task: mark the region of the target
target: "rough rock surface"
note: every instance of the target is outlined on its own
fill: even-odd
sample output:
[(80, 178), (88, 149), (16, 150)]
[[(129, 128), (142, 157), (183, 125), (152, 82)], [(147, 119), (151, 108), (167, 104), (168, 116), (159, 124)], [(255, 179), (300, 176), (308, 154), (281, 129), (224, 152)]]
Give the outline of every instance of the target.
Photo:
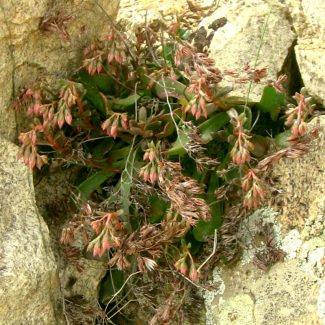
[[(267, 66), (269, 79), (276, 79), (280, 73), (289, 73), (288, 80), (289, 87), (296, 87), (300, 85), (300, 72), (302, 80), (309, 93), (321, 103), (325, 103), (324, 83), (325, 73), (324, 69), (325, 61), (325, 27), (323, 18), (325, 14), (325, 2), (321, 0), (278, 0), (273, 2), (273, 6), (257, 65), (258, 69)], [(198, 27), (205, 28), (207, 36), (203, 40), (212, 39), (207, 49), (216, 62), (219, 69), (240, 69), (246, 61), (253, 67), (264, 24), (272, 1), (264, 0), (222, 0), (212, 1), (195, 1), (195, 4), (208, 9), (199, 13), (203, 18)], [(171, 20), (177, 12), (183, 12), (189, 9), (188, 2), (184, 0), (175, 2), (167, 0), (163, 2), (155, 0), (138, 1), (130, 0), (122, 0), (118, 16), (119, 20), (130, 30), (134, 29), (145, 22), (146, 14), (148, 24), (157, 22), (163, 18), (167, 22)], [(242, 102), (246, 100), (247, 86), (236, 85), (234, 92), (230, 93), (230, 99), (237, 102)], [(253, 86), (250, 95), (250, 101), (259, 101), (263, 84)], [(213, 21), (226, 17), (227, 23), (215, 31), (208, 27)], [(195, 30), (198, 22), (194, 21), (191, 27)], [(214, 3), (218, 3), (218, 7), (213, 7)], [(298, 61), (298, 68), (294, 62)], [(292, 68), (299, 71), (292, 71)]]
[(298, 43), (295, 47), (296, 56), (300, 71), (304, 84), (312, 96), (317, 99), (325, 105), (325, 91), (324, 87), (325, 79), (325, 21), (324, 17), (325, 13), (325, 2), (322, 0), (285, 0), (291, 15), (294, 29), (295, 29), (298, 35)]
[[(76, 303), (70, 307), (81, 310), (94, 308), (98, 308), (98, 298), (99, 284), (107, 272), (107, 263), (93, 260), (89, 260), (82, 257), (77, 261), (78, 265), (82, 267), (83, 271), (79, 272), (73, 263), (68, 262), (60, 244), (59, 245), (62, 230), (66, 223), (64, 215), (59, 213), (58, 217), (55, 213), (64, 199), (69, 193), (67, 186), (67, 175), (58, 173), (57, 174), (44, 177), (38, 182), (36, 179), (37, 185), (35, 188), (35, 195), (38, 208), (42, 216), (49, 226), (51, 246), (54, 252), (55, 257), (59, 270), (59, 279), (62, 296), (70, 302)], [(72, 246), (81, 251), (85, 248), (86, 243), (81, 234), (78, 234)]]
[[(220, 286), (221, 290), (217, 292), (205, 292), (205, 296), (207, 308), (207, 325), (246, 324), (255, 325), (280, 324), (323, 324), (325, 317), (325, 284), (324, 280), (325, 242), (325, 228), (324, 217), (325, 213), (324, 178), (324, 147), (325, 117), (320, 117), (320, 124), (321, 130), (319, 139), (314, 141), (311, 153), (298, 160), (283, 160), (275, 167), (274, 174), (280, 176), (276, 188), (281, 191), (276, 201), (273, 209), (269, 208), (258, 210), (244, 222), (240, 238), (248, 248), (236, 266), (231, 268), (219, 267), (215, 271), (214, 283)], [(257, 235), (256, 222), (267, 223), (273, 223), (275, 245), (284, 251), (286, 255), (284, 262), (277, 262), (266, 274), (254, 265), (254, 251), (262, 250), (264, 245)], [(310, 128), (315, 125), (316, 119), (309, 123)], [(241, 319), (247, 312), (249, 316), (245, 320)]]
[[(256, 59), (261, 37), (263, 32), (263, 28), (270, 10), (270, 6), (268, 1), (260, 0), (250, 0), (246, 1), (230, 0), (230, 1), (221, 1), (220, 8), (204, 19), (200, 24), (208, 30), (208, 34), (213, 33), (213, 35), (209, 49), (210, 55), (216, 62), (216, 66), (222, 71), (227, 69), (235, 71), (241, 70), (246, 62), (253, 68)], [(270, 15), (267, 28), (257, 63), (256, 69), (267, 67), (267, 78), (275, 81), (283, 68), (283, 65), (293, 43), (296, 38), (296, 34), (292, 29), (288, 11), (285, 6), (278, 2), (275, 2)], [(229, 94), (228, 101), (238, 102), (245, 102), (248, 85), (235, 84), (234, 91)], [(259, 102), (265, 84), (252, 84), (249, 99), (250, 102)], [(218, 19), (226, 18), (228, 23), (214, 31), (206, 27)], [(229, 84), (229, 82), (223, 82), (220, 86), (224, 83)]]
[[(302, 232), (306, 221), (312, 214), (316, 217), (319, 203), (323, 199), (325, 191), (325, 185), (324, 181), (325, 173), (325, 167), (324, 150), (325, 142), (324, 138), (325, 126), (325, 120), (323, 116), (319, 118), (321, 130), (318, 139), (315, 141), (310, 153), (297, 160), (293, 160), (285, 159), (280, 161), (275, 167), (274, 174), (279, 177), (280, 183), (278, 187), (281, 191), (276, 200), (279, 207), (279, 217), (284, 230), (295, 228)], [(308, 126), (313, 127), (317, 121), (315, 118)]]
[(5, 325), (31, 324), (48, 325), (57, 324), (58, 313), (57, 308), (60, 304), (58, 292), (57, 267), (50, 244), (48, 227), (40, 216), (35, 202), (32, 172), (24, 166), (22, 161), (17, 162), (18, 147), (4, 139), (0, 137), (0, 186), (2, 195), (0, 201), (0, 324)]
[[(9, 0), (0, 2), (0, 41), (2, 45), (0, 49), (0, 86), (2, 90), (0, 98), (0, 113), (5, 123), (0, 123), (0, 134), (14, 142), (17, 136), (15, 114), (10, 108), (14, 97), (18, 96), (22, 87), (29, 87), (33, 85), (37, 77), (41, 75), (43, 80), (50, 83), (55, 79), (64, 78), (80, 65), (84, 46), (89, 44), (93, 37), (103, 35), (108, 25), (107, 15), (92, 0), (58, 1), (46, 0), (42, 1), (30, 0), (19, 1)], [(49, 20), (52, 12), (71, 14), (73, 19), (68, 29), (71, 38), (71, 42), (58, 34), (39, 30), (40, 21), (46, 16)], [(117, 12), (119, 1), (112, 1), (98, 0), (104, 10), (114, 18)], [(57, 19), (53, 22), (60, 26)], [(81, 29), (85, 25), (85, 30)]]

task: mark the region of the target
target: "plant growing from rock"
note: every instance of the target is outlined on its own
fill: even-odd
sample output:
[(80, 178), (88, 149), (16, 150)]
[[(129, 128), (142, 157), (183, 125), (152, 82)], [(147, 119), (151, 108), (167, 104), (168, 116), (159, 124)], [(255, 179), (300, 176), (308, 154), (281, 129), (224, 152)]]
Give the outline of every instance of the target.
[[(281, 157), (298, 158), (309, 151), (309, 141), (316, 135), (317, 130), (309, 131), (306, 123), (313, 113), (313, 106), (303, 90), (294, 96), (297, 104), (291, 104), (285, 109), (285, 100), (281, 93), (284, 76), (275, 81), (268, 81), (260, 102), (252, 107), (230, 104), (225, 98), (234, 86), (219, 87), (220, 82), (230, 76), (233, 83), (261, 82), (266, 75), (266, 69), (253, 69), (248, 63), (239, 71), (230, 70), (220, 71), (206, 54), (198, 52), (187, 40), (191, 33), (181, 26), (189, 14), (176, 16), (169, 28), (169, 39), (162, 38), (162, 34), (145, 25), (138, 29), (133, 39), (114, 27), (100, 40), (96, 40), (86, 49), (82, 68), (68, 80), (63, 80), (59, 96), (52, 101), (41, 83), (26, 90), (20, 101), (26, 106), (28, 116), (34, 116), (34, 121), (31, 130), (20, 134), (21, 147), (17, 157), (32, 168), (38, 168), (43, 174), (69, 170), (71, 174), (71, 192), (68, 209), (72, 217), (62, 232), (61, 241), (68, 251), (78, 233), (84, 236), (85, 244), (84, 257), (92, 259), (106, 260), (111, 272), (102, 285), (100, 301), (106, 304), (118, 296), (107, 288), (113, 287), (121, 293), (123, 282), (131, 272), (159, 272), (160, 278), (156, 282), (166, 281), (173, 293), (171, 297), (184, 296), (191, 281), (199, 283), (205, 267), (198, 266), (203, 257), (196, 257), (197, 251), (204, 249), (217, 230), (219, 241), (214, 243), (218, 257), (230, 263), (236, 256), (237, 243), (235, 234), (240, 221), (252, 209), (256, 209), (268, 193), (267, 174)], [(259, 119), (252, 121), (256, 111), (265, 114), (285, 132), (279, 135), (279, 143), (286, 141), (287, 146), (266, 157), (269, 140), (262, 134), (254, 133), (258, 128)], [(183, 318), (176, 298), (158, 308), (135, 287), (131, 290), (138, 299), (150, 307), (148, 312), (154, 314), (151, 324), (166, 324), (174, 317)]]

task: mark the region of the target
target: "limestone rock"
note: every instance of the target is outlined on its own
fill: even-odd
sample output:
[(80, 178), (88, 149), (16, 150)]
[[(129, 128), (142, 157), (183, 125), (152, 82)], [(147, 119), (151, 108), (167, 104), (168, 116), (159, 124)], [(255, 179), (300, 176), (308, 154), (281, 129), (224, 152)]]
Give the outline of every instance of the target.
[[(279, 177), (280, 182), (276, 187), (282, 191), (277, 197), (277, 202), (280, 220), (284, 230), (295, 228), (302, 232), (306, 220), (312, 215), (316, 218), (317, 212), (314, 202), (315, 200), (319, 201), (324, 196), (325, 190), (325, 182), (324, 184), (325, 170), (324, 148), (325, 142), (324, 138), (325, 126), (325, 119), (323, 115), (319, 118), (321, 131), (318, 138), (314, 142), (310, 153), (299, 159), (294, 160), (286, 159), (280, 160), (274, 169), (273, 173)], [(317, 121), (315, 118), (309, 125), (310, 129)]]
[[(304, 317), (312, 312), (317, 313), (317, 293), (318, 285), (311, 276), (301, 270), (294, 259), (284, 263), (278, 263), (272, 267), (268, 273), (266, 274), (251, 264), (243, 266), (239, 265), (232, 269), (225, 270), (223, 279), (226, 289), (223, 295), (215, 299), (214, 306), (214, 316), (216, 320), (216, 324), (236, 324), (263, 325), (274, 324), (283, 325), (287, 324), (292, 320), (297, 320)], [(249, 322), (243, 322), (243, 317), (247, 314)]]
[[(2, 90), (0, 100), (0, 113), (6, 123), (0, 123), (0, 134), (12, 141), (17, 137), (16, 131), (15, 112), (9, 108), (14, 98), (18, 96), (22, 87), (31, 87), (34, 83), (37, 76), (41, 75), (44, 80), (50, 83), (54, 80), (64, 78), (80, 65), (84, 46), (89, 44), (94, 36), (101, 37), (109, 27), (107, 15), (97, 5), (94, 1), (90, 0), (85, 1), (77, 0), (69, 2), (63, 0), (55, 1), (56, 8), (51, 0), (38, 1), (34, 0), (27, 0), (19, 1), (10, 0), (0, 2), (0, 41), (2, 45), (0, 49), (0, 86)], [(71, 25), (67, 29), (72, 40), (70, 42), (61, 35), (40, 30), (39, 26), (41, 21), (45, 17), (50, 18), (52, 14), (56, 16), (63, 12), (65, 16), (72, 15)], [(109, 1), (102, 0), (98, 1), (106, 12), (114, 19), (119, 5), (119, 1)], [(84, 25), (86, 29), (82, 33)]]
[[(243, 231), (247, 236), (241, 235), (239, 237), (244, 246), (248, 248), (239, 262), (232, 268), (219, 267), (213, 273), (220, 273), (220, 278), (214, 281), (219, 286), (221, 282), (224, 289), (213, 297), (213, 302), (209, 301), (208, 310), (213, 310), (214, 317), (209, 316), (208, 324), (244, 324), (241, 318), (246, 313), (253, 316), (248, 324), (256, 325), (279, 324), (323, 324), (325, 316), (325, 294), (324, 273), (325, 229), (324, 216), (325, 212), (324, 179), (324, 141), (325, 119), (323, 115), (319, 121), (321, 130), (319, 139), (315, 139), (310, 153), (297, 160), (284, 159), (277, 164), (273, 173), (279, 177), (279, 182), (275, 185), (277, 190), (281, 191), (273, 209), (260, 209), (243, 222)], [(284, 261), (274, 264), (266, 274), (250, 262), (254, 259), (253, 252), (262, 244), (253, 225), (255, 221), (264, 222), (269, 222), (273, 223), (275, 245), (283, 250), (286, 254)], [(315, 118), (308, 126), (312, 128), (317, 122)], [(247, 295), (252, 298), (247, 300)]]
[[(59, 270), (59, 278), (61, 290), (61, 294), (70, 302), (69, 308), (73, 308), (75, 313), (79, 309), (77, 314), (81, 317), (86, 317), (81, 311), (88, 309), (94, 309), (98, 307), (98, 297), (99, 285), (107, 271), (107, 263), (94, 260), (85, 259), (81, 255), (77, 262), (83, 269), (80, 273), (72, 263), (68, 262), (61, 246), (59, 242), (62, 230), (68, 221), (64, 212), (57, 211), (58, 215), (52, 213), (62, 204), (62, 200), (70, 194), (66, 183), (69, 176), (63, 172), (43, 177), (40, 181), (36, 181), (35, 194), (38, 208), (42, 216), (49, 226), (51, 247), (53, 249)], [(86, 244), (81, 234), (77, 234), (75, 242), (71, 246), (82, 252)], [(94, 315), (88, 314), (90, 318)], [(89, 233), (90, 238), (93, 233)], [(76, 314), (73, 319), (76, 320)]]
[[(240, 70), (247, 62), (252, 68), (254, 65), (264, 25), (270, 9), (269, 3), (262, 0), (251, 0), (247, 1), (235, 0), (223, 1), (219, 8), (211, 15), (205, 18), (200, 24), (213, 34), (209, 49), (210, 55), (216, 62), (216, 66), (222, 71), (227, 69), (234, 71)], [(286, 7), (276, 2), (271, 12), (267, 28), (257, 64), (257, 69), (267, 67), (267, 79), (271, 79), (276, 80), (283, 67), (286, 58), (289, 54), (289, 50), (293, 43), (296, 37), (296, 33), (292, 30)], [(241, 85), (235, 83), (235, 89), (228, 95), (228, 101), (241, 103), (245, 102), (248, 88), (248, 84)], [(265, 84), (253, 84), (250, 94), (249, 102), (259, 102)], [(215, 21), (226, 17), (227, 21), (225, 25), (215, 31), (207, 27)], [(228, 77), (229, 81), (220, 83), (220, 86), (233, 82)]]
[(251, 296), (247, 294), (240, 294), (230, 298), (224, 302), (219, 304), (219, 313), (216, 320), (218, 324), (223, 325), (228, 325), (230, 322), (235, 324), (248, 325), (252, 325), (254, 322), (254, 312), (253, 314), (254, 306), (254, 302)]
[(60, 305), (57, 282), (57, 268), (49, 240), (49, 230), (40, 215), (35, 203), (32, 173), (28, 168), (24, 166), (22, 161), (17, 162), (18, 147), (4, 139), (0, 137), (0, 186), (1, 190), (0, 211), (0, 318), (2, 325), (34, 324), (45, 325), (58, 324), (57, 317), (59, 313), (57, 310)]
[(325, 91), (324, 87), (325, 79), (325, 72), (324, 68), (325, 64), (325, 22), (324, 18), (325, 12), (325, 2), (322, 0), (286, 0), (286, 2), (292, 17), (293, 26), (298, 34), (298, 44), (295, 48), (295, 51), (302, 78), (305, 86), (311, 95), (325, 105)]

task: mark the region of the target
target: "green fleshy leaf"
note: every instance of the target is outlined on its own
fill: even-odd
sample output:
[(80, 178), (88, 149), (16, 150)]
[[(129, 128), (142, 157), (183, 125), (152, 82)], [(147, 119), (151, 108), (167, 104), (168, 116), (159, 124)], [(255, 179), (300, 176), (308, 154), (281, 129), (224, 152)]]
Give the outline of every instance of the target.
[(192, 32), (186, 28), (181, 28), (178, 33), (178, 37), (179, 35), (180, 39), (185, 40), (189, 38), (191, 36)]
[(284, 94), (276, 92), (276, 90), (272, 87), (268, 87), (268, 86), (264, 88), (263, 93), (261, 99), (259, 103), (257, 103), (256, 108), (262, 112), (269, 112), (273, 121), (276, 121), (280, 112), (281, 108), (281, 106), (285, 106), (284, 98)]
[(193, 97), (194, 96), (189, 94), (186, 86), (182, 83), (173, 79), (170, 77), (163, 77), (163, 81), (162, 82), (161, 78), (155, 83), (154, 88), (155, 91), (157, 95), (160, 99), (165, 99), (168, 97), (166, 96), (177, 98), (183, 98), (184, 96), (189, 99)]
[[(105, 305), (109, 302), (116, 293), (116, 292), (122, 288), (124, 281), (124, 272), (116, 269), (112, 270), (107, 272), (107, 273), (102, 281), (100, 285), (99, 295), (98, 298), (99, 302)], [(118, 298), (119, 298), (121, 294), (112, 300), (114, 301)]]
[(104, 155), (108, 153), (113, 147), (114, 146), (114, 142), (113, 138), (103, 138), (105, 139), (101, 139), (101, 141), (97, 144), (93, 150), (92, 157), (93, 159), (97, 159), (98, 160), (102, 159)]
[(240, 179), (240, 176), (239, 167), (236, 167), (234, 168), (229, 171), (224, 175), (224, 179), (229, 183), (233, 180), (236, 179)]
[(160, 222), (164, 219), (167, 208), (167, 203), (164, 201), (160, 199), (158, 195), (153, 195), (155, 196), (150, 196), (149, 200), (150, 214), (150, 222), (152, 223), (156, 223)]
[(211, 141), (213, 138), (211, 134), (212, 132), (216, 132), (218, 131), (226, 124), (230, 121), (229, 115), (224, 112), (222, 112), (210, 118), (206, 121), (197, 127), (200, 130), (202, 139), (207, 142)]
[(222, 97), (226, 95), (232, 91), (234, 87), (231, 85), (232, 86), (228, 86), (230, 85), (223, 87), (217, 91), (216, 95), (214, 96), (217, 98), (218, 98)]
[(106, 116), (106, 111), (105, 104), (104, 100), (101, 95), (92, 76), (90, 76), (88, 72), (84, 69), (83, 69), (81, 70), (80, 70), (77, 76), (82, 79), (84, 87), (87, 91), (85, 96), (84, 98), (88, 100), (92, 106), (96, 108), (100, 113)]
[(112, 87), (114, 83), (113, 79), (109, 76), (95, 74), (93, 77), (94, 83), (97, 86), (98, 90), (105, 94), (109, 94), (112, 90)]
[[(72, 210), (79, 210), (87, 201), (92, 192), (97, 189), (100, 185), (106, 181), (111, 177), (115, 175), (114, 171), (103, 170), (94, 173), (78, 186), (74, 191), (72, 196), (71, 205)], [(115, 163), (110, 166), (120, 169), (124, 167), (125, 162), (124, 160), (121, 162)], [(78, 198), (78, 202), (75, 202), (75, 198)]]
[(173, 146), (169, 151), (168, 149), (168, 154), (169, 156), (178, 155), (183, 156), (186, 152), (186, 151), (183, 145), (184, 145), (190, 142), (191, 140), (190, 138), (186, 136), (183, 132), (180, 132), (178, 137)]
[(287, 131), (280, 133), (279, 134), (275, 136), (276, 144), (282, 147), (287, 147), (291, 144), (287, 141), (287, 138), (291, 136), (291, 130), (287, 130)]
[(129, 154), (130, 148), (131, 150), (131, 145), (127, 145), (129, 146), (122, 147), (121, 149), (113, 150), (111, 151), (109, 156), (109, 160), (113, 162), (113, 161), (117, 161), (122, 159), (126, 159)]
[(161, 132), (156, 134), (156, 136), (158, 139), (167, 137), (171, 135), (175, 132), (176, 128), (173, 122), (172, 121), (168, 122), (164, 127), (164, 130)]
[(132, 94), (125, 98), (116, 98), (110, 101), (111, 102), (115, 105), (128, 106), (134, 105), (136, 101), (138, 101), (140, 97), (141, 99), (142, 94)]
[(172, 62), (172, 57), (174, 54), (176, 47), (174, 42), (167, 42), (164, 47), (163, 53), (162, 53), (164, 57), (168, 62)]
[(105, 170), (101, 170), (101, 171), (94, 174), (79, 185), (75, 191), (73, 193), (73, 198), (78, 198), (78, 202), (75, 203), (73, 199), (71, 201), (71, 205), (73, 209), (79, 209), (83, 206), (82, 205), (86, 203), (90, 194), (99, 186), (115, 174), (114, 172)]

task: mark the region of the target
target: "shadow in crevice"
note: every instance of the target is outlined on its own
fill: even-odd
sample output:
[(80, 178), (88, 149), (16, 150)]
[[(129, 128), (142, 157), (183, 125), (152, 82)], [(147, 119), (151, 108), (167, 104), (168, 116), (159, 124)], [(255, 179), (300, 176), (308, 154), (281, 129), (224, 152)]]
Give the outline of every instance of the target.
[(292, 101), (292, 97), (296, 92), (300, 92), (301, 88), (304, 86), (301, 75), (299, 67), (297, 61), (294, 48), (297, 44), (297, 39), (295, 39), (290, 47), (289, 47), (287, 56), (284, 61), (282, 68), (278, 75), (279, 77), (282, 73), (287, 75), (287, 79), (283, 85), (285, 93), (286, 98), (288, 101)]

